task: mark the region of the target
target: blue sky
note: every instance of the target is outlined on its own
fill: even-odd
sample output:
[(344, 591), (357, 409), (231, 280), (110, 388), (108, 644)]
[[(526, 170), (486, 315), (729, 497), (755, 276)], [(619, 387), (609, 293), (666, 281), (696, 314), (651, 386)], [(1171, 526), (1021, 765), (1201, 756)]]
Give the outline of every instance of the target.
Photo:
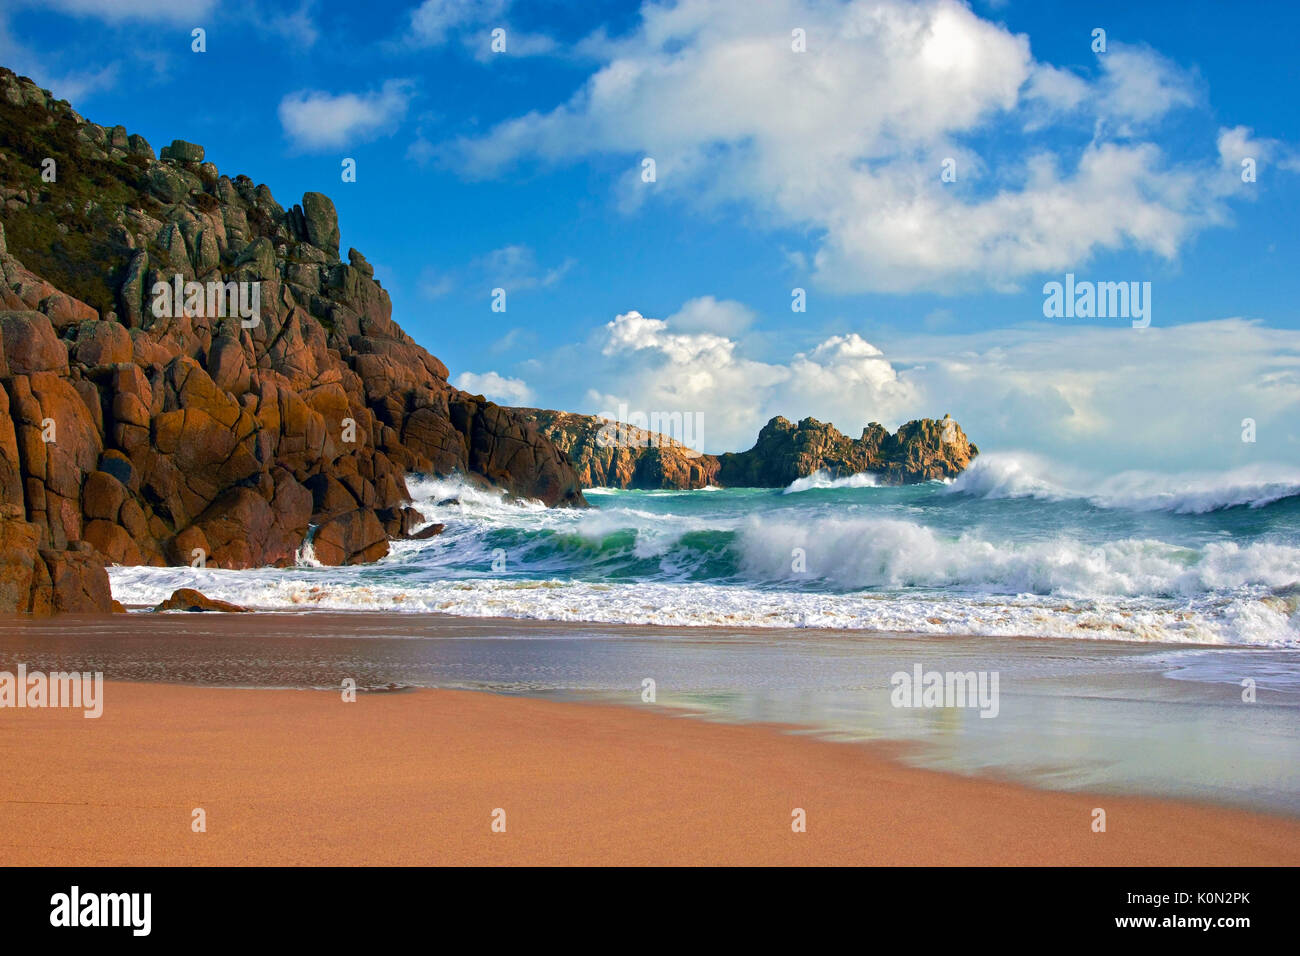
[[(345, 245), (363, 251), (392, 295), (396, 320), (451, 368), (454, 382), (502, 401), (594, 412), (631, 409), (704, 413), (705, 450), (743, 449), (770, 414), (829, 418), (846, 431), (950, 411), (985, 449), (1024, 450), (1104, 471), (1291, 466), (1300, 463), (1300, 112), (1294, 105), (1300, 70), (1291, 48), (1300, 10), (1283, 1), (1236, 9), (1217, 3), (906, 2), (899, 0), (636, 3), (271, 0), (5, 0), (0, 27), (0, 62), (52, 88), (90, 119), (141, 133), (157, 148), (177, 137), (201, 143), (222, 172), (267, 183), (286, 206), (311, 189), (335, 198)], [(1044, 319), (1042, 286), (1069, 273), (1096, 281), (1151, 282), (1151, 328), (1135, 330), (1127, 319)], [(342, 158), (357, 160), (357, 182), (340, 181)], [(792, 289), (806, 289), (807, 312), (791, 312)], [(206, 29), (206, 53), (191, 51), (193, 27)], [(490, 311), (494, 287), (506, 288), (506, 312)], [(1256, 160), (1256, 182), (1241, 182), (1242, 158)], [(1241, 441), (1243, 418), (1256, 420), (1257, 441)], [(656, 160), (656, 182), (641, 181), (643, 158)], [(505, 29), (505, 53), (490, 50), (494, 28)], [(956, 182), (941, 181), (943, 160), (953, 159)], [(1106, 51), (1094, 52), (1094, 29), (1105, 29)]]

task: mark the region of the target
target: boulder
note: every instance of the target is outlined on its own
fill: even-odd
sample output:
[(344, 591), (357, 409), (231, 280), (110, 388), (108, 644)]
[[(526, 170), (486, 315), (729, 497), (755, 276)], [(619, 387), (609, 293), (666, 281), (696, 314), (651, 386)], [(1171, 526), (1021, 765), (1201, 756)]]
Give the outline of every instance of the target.
[(409, 538), (415, 540), (422, 540), (431, 538), (440, 534), (445, 530), (445, 524), (439, 523), (432, 523), (408, 535)]
[(160, 153), (160, 158), (164, 160), (171, 159), (179, 162), (192, 163), (203, 163), (205, 152), (204, 148), (200, 145), (181, 140), (175, 138), (169, 146), (163, 147)]
[(155, 612), (173, 611), (247, 613), (248, 609), (231, 603), (209, 598), (196, 590), (188, 588), (181, 588), (173, 591), (170, 597), (153, 608)]
[(116, 522), (122, 505), (129, 495), (129, 491), (117, 477), (105, 471), (94, 471), (87, 476), (82, 488), (82, 512), (85, 517), (91, 519), (99, 519), (110, 522)]
[(78, 325), (76, 338), (71, 350), (71, 360), (79, 364), (91, 367), (130, 363), (133, 356), (132, 342), (127, 328), (116, 321), (102, 320), (82, 322)]
[(111, 611), (112, 598), (109, 580), (101, 558), (93, 550), (79, 551), (56, 551), (42, 548), (39, 553), (45, 571), (41, 587), (48, 579), (49, 597), (39, 594), (33, 596), (33, 610), (40, 612), (48, 608), (50, 613), (107, 613)]
[(339, 249), (340, 237), (337, 214), (334, 204), (327, 196), (317, 192), (306, 192), (303, 197), (302, 207), (308, 241), (313, 245), (337, 258)]
[(388, 540), (383, 527), (373, 511), (358, 509), (331, 518), (318, 527), (311, 540), (312, 548), (317, 560), (323, 564), (333, 566), (373, 562), (385, 556), (389, 549)]
[(3, 345), (8, 375), (29, 375), (36, 372), (52, 372), (66, 374), (68, 370), (68, 350), (56, 334), (49, 317), (37, 311), (0, 311), (0, 341)]

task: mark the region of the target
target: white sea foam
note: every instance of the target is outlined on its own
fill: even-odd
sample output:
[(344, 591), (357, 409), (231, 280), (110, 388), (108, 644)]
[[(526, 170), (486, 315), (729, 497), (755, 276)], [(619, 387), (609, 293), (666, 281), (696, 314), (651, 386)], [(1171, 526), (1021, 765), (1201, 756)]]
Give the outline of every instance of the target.
[(1291, 497), (1300, 496), (1300, 471), (1274, 466), (1250, 466), (1217, 473), (1162, 474), (1149, 472), (1125, 472), (1096, 482), (1074, 476), (1062, 481), (1052, 475), (1057, 470), (1042, 458), (1022, 453), (983, 454), (948, 485), (948, 491), (988, 499), (1034, 498), (1049, 501), (1080, 499), (1102, 508), (1198, 514), (1236, 506), (1261, 507)]
[[(1300, 581), (1300, 540), (1288, 512), (1239, 538), (1224, 535), (1236, 517), (1175, 515), (1179, 508), (1162, 498), (1157, 516), (1134, 513), (1145, 486), (1130, 476), (1106, 486), (1109, 494), (1129, 504), (1100, 523), (1070, 507), (1071, 496), (1041, 478), (1032, 462), (1001, 463), (992, 455), (984, 473), (955, 480), (963, 492), (993, 498), (1027, 494), (1050, 499), (1026, 510), (1014, 527), (963, 520), (969, 507), (947, 498), (948, 489), (884, 488), (849, 501), (751, 490), (718, 495), (630, 492), (607, 496), (599, 509), (548, 509), (456, 480), (410, 480), (413, 502), (430, 520), (446, 523), (445, 533), (427, 540), (393, 542), (389, 557), (371, 566), (320, 567), (305, 547), (295, 568), (250, 570), (110, 568), (115, 597), (131, 605), (153, 605), (181, 586), (254, 608), (415, 611), (608, 623), (847, 628), (949, 634), (1026, 635), (1300, 647), (1300, 602), (1287, 587)], [(1189, 508), (1237, 500), (1224, 492), (1247, 480), (1241, 474), (1228, 480), (1160, 486)], [(506, 573), (493, 573), (494, 559), (506, 554)]]
[[(958, 588), (990, 594), (1035, 594), (1090, 598), (1135, 597), (1190, 597), (1222, 589), (1283, 586), (1300, 580), (1300, 548), (1268, 542), (1211, 542), (1199, 551), (1154, 540), (1124, 539), (1093, 546), (1067, 536), (1021, 543), (998, 543), (971, 532), (953, 538), (914, 522), (890, 518), (823, 518), (804, 522), (748, 521), (737, 539), (746, 573), (758, 581), (795, 581), (812, 576), (845, 588)], [(804, 548), (806, 570), (795, 570), (790, 557), (792, 547)]]
[(793, 494), (811, 490), (828, 489), (877, 487), (879, 483), (876, 476), (869, 472), (862, 472), (834, 479), (828, 470), (822, 469), (804, 477), (797, 479), (784, 489), (783, 494)]
[(971, 635), (995, 635), (1266, 646), (1300, 646), (1300, 615), (1287, 615), (1266, 603), (1246, 597), (1210, 602), (1094, 601), (1047, 600), (1029, 595), (997, 600), (959, 599), (950, 595), (816, 594), (713, 585), (660, 583), (612, 584), (542, 580), (481, 579), (406, 585), (348, 582), (286, 571), (223, 572), (215, 569), (132, 568), (111, 569), (114, 593), (127, 604), (156, 604), (178, 586), (197, 587), (207, 595), (261, 609), (428, 612), (467, 616), (675, 626), (729, 626), (763, 628), (819, 628)]
[[(693, 522), (661, 521), (658, 533), (643, 526), (626, 552), (599, 551), (609, 534), (628, 535), (627, 516), (587, 512), (573, 526), (604, 561), (658, 558), (666, 580), (614, 583), (597, 580), (563, 580), (548, 576), (573, 554), (555, 550), (553, 536), (533, 537), (511, 551), (511, 568), (528, 573), (529, 579), (486, 574), (492, 557), (491, 542), (465, 530), (461, 541), (403, 542), (385, 562), (362, 568), (304, 567), (231, 571), (217, 569), (111, 568), (114, 595), (129, 604), (155, 604), (179, 586), (197, 587), (209, 596), (263, 609), (322, 608), (345, 610), (439, 611), (451, 614), (639, 624), (850, 628), (934, 633), (1027, 635), (1300, 647), (1300, 609), (1273, 594), (1300, 579), (1300, 548), (1278, 543), (1214, 541), (1197, 550), (1148, 539), (1123, 539), (1090, 548), (1069, 537), (1000, 544), (973, 533), (950, 537), (915, 522), (891, 518), (827, 517), (804, 521), (746, 519), (738, 524), (732, 543), (743, 578), (735, 584), (698, 583), (685, 579), (696, 566), (677, 542)], [(791, 558), (793, 548), (804, 548), (804, 568), (797, 571)], [(808, 590), (809, 582), (834, 585), (835, 591)], [(386, 573), (397, 564), (409, 573)], [(455, 559), (454, 573), (441, 561)]]

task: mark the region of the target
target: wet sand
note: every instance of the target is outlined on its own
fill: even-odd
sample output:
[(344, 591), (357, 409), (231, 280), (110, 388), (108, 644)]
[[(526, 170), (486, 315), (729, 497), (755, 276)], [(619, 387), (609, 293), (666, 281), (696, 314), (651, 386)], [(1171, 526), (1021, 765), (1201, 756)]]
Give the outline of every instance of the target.
[[(0, 620), (0, 670), (92, 670), (120, 682), (256, 688), (331, 689), (352, 678), (361, 689), (397, 686), (483, 691), (565, 701), (629, 705), (641, 710), (642, 680), (655, 679), (659, 707), (693, 711), (717, 722), (792, 725), (823, 738), (855, 742), (890, 741), (908, 766), (1011, 781), (1031, 788), (1187, 801), (1300, 818), (1300, 654), (1293, 651), (1031, 638), (932, 636), (878, 632), (610, 625), (370, 612), (313, 611), (229, 615), (180, 613)], [(984, 719), (972, 708), (895, 708), (891, 698), (891, 674), (919, 665), (939, 671), (989, 671), (1001, 674), (997, 719)], [(1241, 682), (1246, 676), (1258, 682), (1258, 702), (1243, 703)]]
[[(9, 865), (444, 864), (1171, 864), (1175, 865), (1300, 864), (1300, 820), (1172, 801), (1038, 791), (1018, 785), (904, 767), (883, 746), (829, 742), (767, 726), (719, 724), (653, 710), (444, 690), (362, 693), (350, 704), (334, 691), (236, 689), (108, 682), (103, 717), (92, 721), (71, 710), (0, 710), (0, 860)], [(1092, 832), (1093, 809), (1106, 811), (1106, 833)], [(807, 831), (792, 832), (792, 811), (806, 812)], [(206, 832), (192, 832), (195, 808), (206, 814)], [(504, 810), (505, 833), (492, 832), (493, 813)]]

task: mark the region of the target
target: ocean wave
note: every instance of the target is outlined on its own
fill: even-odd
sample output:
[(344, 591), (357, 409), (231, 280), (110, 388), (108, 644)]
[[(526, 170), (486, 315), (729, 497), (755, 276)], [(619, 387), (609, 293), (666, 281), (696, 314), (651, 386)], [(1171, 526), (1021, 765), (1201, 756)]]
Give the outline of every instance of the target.
[(873, 473), (863, 472), (834, 479), (827, 470), (822, 469), (802, 478), (797, 479), (783, 490), (783, 494), (793, 494), (812, 490), (879, 487), (878, 479)]
[(1030, 594), (1081, 597), (1188, 597), (1226, 589), (1281, 587), (1300, 580), (1300, 548), (1278, 543), (1215, 541), (1198, 550), (1151, 539), (1125, 539), (1093, 545), (1066, 535), (1031, 542), (996, 542), (971, 532), (952, 537), (915, 522), (886, 518), (827, 518), (802, 522), (750, 521), (740, 533), (741, 567), (752, 580), (797, 582), (802, 578), (820, 578), (845, 589), (878, 588), (960, 588), (992, 594)]
[(994, 453), (982, 455), (948, 485), (948, 492), (986, 499), (1032, 498), (1047, 501), (1082, 500), (1100, 508), (1139, 511), (1165, 511), (1178, 514), (1201, 514), (1234, 507), (1260, 508), (1289, 498), (1300, 497), (1300, 471), (1254, 466), (1216, 473), (1165, 474), (1131, 471), (1089, 483), (1076, 478), (1069, 482), (1052, 477), (1053, 467), (1043, 459), (1028, 454)]
[[(1154, 484), (1147, 475), (1091, 485), (1086, 495), (1064, 491), (1085, 484), (1047, 481), (1041, 462), (993, 457), (947, 486), (882, 487), (867, 494), (786, 494), (745, 488), (717, 494), (617, 491), (595, 509), (546, 509), (458, 479), (410, 479), (414, 506), (446, 531), (428, 540), (393, 541), (388, 558), (367, 566), (320, 567), (306, 545), (293, 568), (255, 570), (111, 568), (114, 595), (128, 604), (154, 604), (182, 585), (253, 608), (378, 609), (613, 623), (801, 628), (816, 627), (982, 635), (1035, 635), (1300, 647), (1300, 516), (1290, 509), (1197, 518), (1207, 507), (1241, 501), (1258, 506), (1287, 488), (1274, 474), (1240, 472), (1229, 481)], [(983, 498), (1033, 497), (1008, 523), (1004, 508), (960, 501), (950, 490)], [(1086, 511), (1104, 491), (1117, 503), (1104, 515)], [(1181, 509), (1190, 516), (1171, 519), (1142, 513)]]
[(1300, 617), (1264, 600), (1244, 597), (1183, 603), (1122, 600), (1108, 601), (1063, 601), (1024, 596), (995, 601), (939, 595), (806, 594), (739, 587), (661, 583), (612, 584), (581, 581), (488, 579), (410, 583), (364, 581), (354, 575), (342, 580), (317, 572), (267, 569), (241, 572), (187, 568), (119, 567), (109, 570), (115, 596), (129, 605), (152, 605), (180, 586), (197, 587), (209, 596), (261, 610), (316, 610), (444, 613), (459, 616), (687, 627), (712, 626), (794, 630), (809, 628), (972, 636), (1028, 636), (1148, 642), (1300, 647)]

